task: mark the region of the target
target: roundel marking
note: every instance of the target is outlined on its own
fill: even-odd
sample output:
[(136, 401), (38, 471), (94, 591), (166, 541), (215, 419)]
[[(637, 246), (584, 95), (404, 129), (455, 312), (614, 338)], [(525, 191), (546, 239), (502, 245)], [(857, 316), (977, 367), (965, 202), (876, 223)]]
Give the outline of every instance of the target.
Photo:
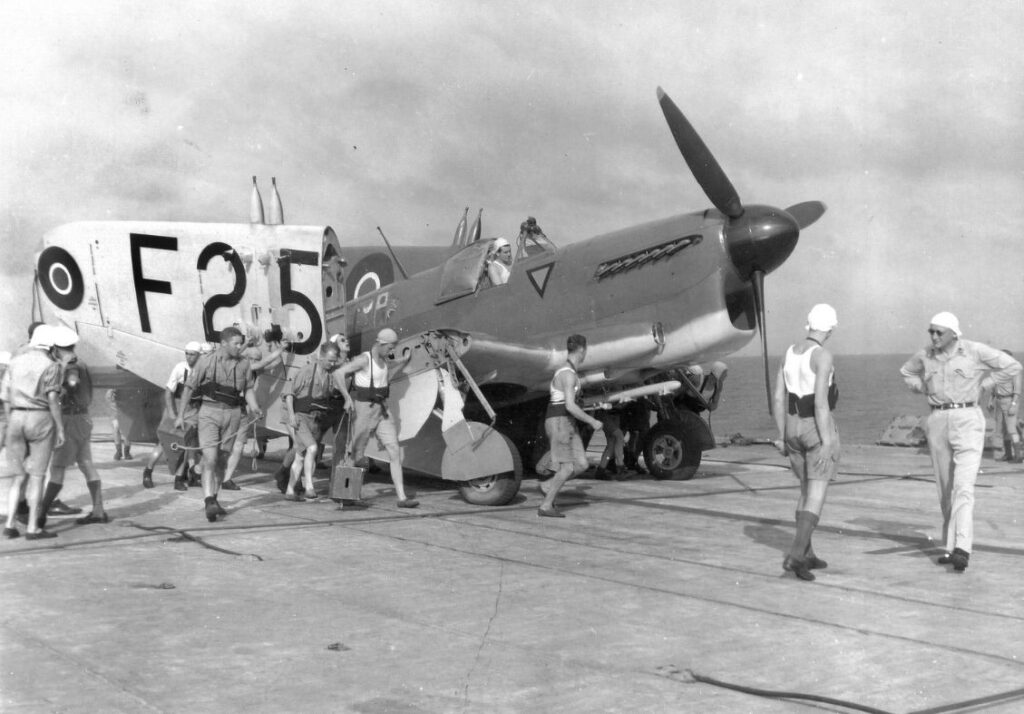
[(375, 253), (365, 257), (356, 263), (346, 278), (347, 297), (349, 301), (378, 289), (394, 281), (394, 270), (390, 259), (384, 253)]
[(83, 301), (85, 288), (83, 276), (78, 264), (70, 253), (61, 247), (49, 246), (40, 255), (37, 268), (40, 283), (46, 296), (57, 308), (68, 311), (77, 309)]

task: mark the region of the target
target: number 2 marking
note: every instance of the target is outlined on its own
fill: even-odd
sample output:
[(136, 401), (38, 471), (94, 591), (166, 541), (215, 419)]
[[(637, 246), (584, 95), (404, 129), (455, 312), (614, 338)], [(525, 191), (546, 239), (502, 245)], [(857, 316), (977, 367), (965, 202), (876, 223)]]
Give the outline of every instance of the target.
[(234, 272), (235, 283), (231, 293), (213, 295), (203, 304), (203, 326), (206, 341), (219, 342), (219, 331), (213, 328), (213, 316), (217, 309), (224, 307), (232, 307), (238, 304), (245, 293), (247, 282), (244, 266), (241, 259), (232, 247), (222, 242), (214, 242), (206, 246), (199, 255), (196, 269), (205, 271), (211, 259), (217, 256), (224, 258), (231, 266)]

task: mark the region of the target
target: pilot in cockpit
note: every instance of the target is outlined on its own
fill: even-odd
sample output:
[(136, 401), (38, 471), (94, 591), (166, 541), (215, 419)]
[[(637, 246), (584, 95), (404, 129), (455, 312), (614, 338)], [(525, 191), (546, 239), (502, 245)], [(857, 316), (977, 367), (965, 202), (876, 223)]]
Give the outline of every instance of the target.
[(494, 238), (486, 260), (486, 268), (488, 277), (492, 285), (503, 285), (507, 283), (510, 275), (510, 268), (512, 261), (511, 247), (508, 241), (502, 237)]

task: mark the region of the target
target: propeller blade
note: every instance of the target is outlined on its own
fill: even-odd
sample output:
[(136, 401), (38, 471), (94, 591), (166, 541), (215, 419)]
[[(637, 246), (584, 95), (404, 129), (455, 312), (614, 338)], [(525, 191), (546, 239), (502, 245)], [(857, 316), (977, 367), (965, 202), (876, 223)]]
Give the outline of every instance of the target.
[(767, 345), (765, 304), (764, 295), (764, 270), (753, 270), (751, 277), (751, 282), (754, 296), (756, 319), (761, 340), (764, 380), (769, 414), (773, 415), (772, 395), (770, 381), (769, 361)]
[(827, 208), (822, 202), (816, 201), (807, 201), (791, 206), (785, 210), (790, 214), (797, 223), (801, 230), (816, 222), (825, 212)]
[(718, 210), (730, 218), (737, 218), (743, 214), (743, 207), (737, 192), (709, 150), (695, 130), (675, 104), (662, 88), (658, 86), (657, 94), (661, 107), (674, 138), (693, 175), (708, 198)]

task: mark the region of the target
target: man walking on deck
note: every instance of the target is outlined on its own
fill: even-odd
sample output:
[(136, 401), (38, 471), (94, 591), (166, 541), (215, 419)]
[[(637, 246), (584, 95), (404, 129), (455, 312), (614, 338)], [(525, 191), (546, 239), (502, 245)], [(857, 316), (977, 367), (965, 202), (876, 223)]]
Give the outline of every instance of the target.
[(918, 352), (903, 365), (900, 371), (911, 391), (926, 394), (931, 409), (926, 428), (933, 467), (938, 487), (945, 553), (938, 560), (939, 564), (952, 564), (957, 572), (963, 572), (968, 566), (973, 540), (974, 488), (984, 446), (986, 423), (979, 401), (982, 380), (989, 374), (997, 384), (1014, 382), (1021, 373), (1021, 364), (1006, 353), (981, 343), (964, 339), (956, 316), (948, 312), (940, 312), (933, 317), (928, 329), (931, 345)]

